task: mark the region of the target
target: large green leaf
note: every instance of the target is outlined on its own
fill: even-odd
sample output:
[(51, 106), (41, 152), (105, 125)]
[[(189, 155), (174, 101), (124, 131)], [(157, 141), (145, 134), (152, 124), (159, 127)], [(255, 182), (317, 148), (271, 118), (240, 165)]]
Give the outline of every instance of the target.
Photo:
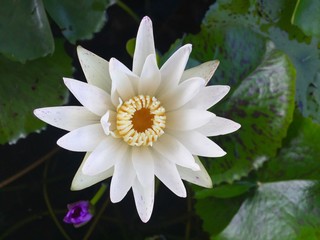
[(215, 73), (211, 82), (211, 84), (226, 84), (236, 86), (256, 68), (260, 63), (266, 50), (266, 43), (265, 39), (249, 29), (240, 25), (234, 24), (230, 25), (227, 25), (222, 28), (221, 27), (211, 28), (204, 27), (199, 34), (186, 36), (184, 40), (187, 43), (192, 43), (193, 49), (191, 57), (201, 62), (209, 61), (215, 59), (220, 60), (220, 64), (218, 69)]
[[(289, 181), (285, 182), (267, 183), (260, 185), (253, 195), (245, 200), (238, 211), (235, 215), (230, 223), (224, 231), (217, 236), (212, 235), (212, 239), (229, 240), (241, 240), (245, 239), (266, 240), (290, 240), (303, 239), (314, 240), (319, 239), (320, 233), (320, 186), (316, 182), (310, 181)], [(225, 207), (224, 212), (229, 212), (230, 205), (224, 206), (220, 204), (214, 207), (219, 208)], [(207, 214), (203, 217), (207, 217), (206, 222), (217, 218), (213, 215)]]
[[(214, 113), (225, 116), (241, 124), (241, 129), (230, 135), (219, 138), (219, 143), (228, 153), (225, 157), (207, 160), (208, 170), (215, 184), (237, 180), (246, 175), (252, 170), (259, 167), (269, 157), (275, 155), (276, 151), (281, 145), (282, 140), (292, 119), (294, 104), (295, 74), (293, 66), (284, 54), (272, 48), (271, 43), (265, 53), (264, 41), (249, 30), (236, 26), (228, 26), (222, 29), (216, 29), (211, 32), (204, 30), (197, 35), (185, 39), (195, 45), (193, 55), (195, 59), (203, 61), (215, 58), (214, 53), (218, 58), (222, 62), (212, 81), (213, 84), (231, 84), (235, 90), (224, 103), (220, 103), (213, 109)], [(217, 50), (213, 51), (214, 46)]]
[(237, 181), (230, 184), (222, 184), (211, 189), (206, 189), (202, 188), (197, 190), (194, 197), (197, 199), (203, 199), (209, 197), (223, 198), (223, 199), (235, 197), (243, 194), (247, 192), (254, 187), (258, 186), (255, 182), (249, 181)]
[(306, 36), (299, 28), (291, 24), (291, 18), (294, 11), (295, 1), (287, 0), (281, 0), (276, 2), (272, 1), (265, 1), (259, 0), (255, 1), (241, 0), (219, 0), (217, 3), (212, 5), (203, 22), (203, 29), (213, 29), (227, 27), (231, 25), (239, 25), (252, 30), (260, 35), (270, 39), (274, 42), (277, 48), (285, 52), (290, 58), (297, 70), (296, 102), (303, 115), (311, 117), (320, 123), (320, 97), (318, 93), (320, 86), (320, 58), (319, 60), (320, 51), (318, 47), (319, 43), (319, 39)]
[(45, 56), (54, 52), (54, 43), (50, 28), (43, 5), (42, 0), (2, 0), (0, 10), (0, 52), (10, 58), (23, 62)]
[(45, 5), (47, 10), (52, 18), (59, 26), (62, 31), (63, 35), (72, 43), (74, 43), (78, 40), (92, 39), (94, 33), (98, 32), (103, 26), (106, 21), (106, 8), (110, 5), (112, 1), (108, 0), (89, 0), (85, 1), (63, 0), (65, 1), (57, 0), (44, 0)]
[(296, 4), (295, 10), (293, 15), (292, 18), (292, 23), (300, 27), (306, 35), (320, 37), (320, 1), (318, 0), (298, 0)]
[(222, 230), (228, 226), (233, 217), (238, 211), (242, 203), (245, 199), (246, 195), (242, 196), (236, 197), (233, 198), (223, 199), (213, 197), (197, 200), (195, 206), (196, 211), (203, 221), (203, 229), (211, 235), (215, 235), (219, 234)]
[(0, 144), (8, 142), (12, 143), (29, 133), (44, 127), (44, 123), (34, 117), (32, 111), (36, 108), (45, 106), (60, 105), (66, 101), (67, 93), (66, 89), (63, 85), (62, 76), (70, 76), (72, 67), (70, 58), (64, 52), (63, 43), (57, 44), (55, 53), (51, 56), (36, 60), (30, 61), (25, 64), (10, 61), (5, 58), (0, 56), (0, 106), (1, 110), (0, 121)]
[[(226, 116), (240, 123), (242, 127), (237, 132), (227, 136), (222, 136), (221, 146), (225, 149), (228, 154), (221, 158), (211, 160), (209, 171), (214, 183), (219, 183), (223, 181), (231, 182), (245, 176), (253, 169), (257, 169), (266, 160), (270, 157), (275, 156), (277, 150), (281, 145), (282, 140), (285, 136), (289, 125), (292, 119), (294, 105), (295, 71), (287, 56), (277, 50), (272, 49), (268, 49), (264, 58), (261, 63), (249, 76), (245, 78), (228, 99), (225, 105), (221, 104), (227, 113)], [(219, 114), (219, 109), (215, 111)]]
[(320, 179), (320, 156), (319, 152), (320, 148), (319, 146), (320, 140), (320, 125), (312, 122), (310, 119), (304, 118), (298, 113), (296, 113), (293, 121), (288, 131), (288, 135), (284, 140), (284, 145), (276, 156), (267, 162), (266, 166), (258, 172), (259, 180), (264, 182), (267, 181), (273, 181), (297, 179)]

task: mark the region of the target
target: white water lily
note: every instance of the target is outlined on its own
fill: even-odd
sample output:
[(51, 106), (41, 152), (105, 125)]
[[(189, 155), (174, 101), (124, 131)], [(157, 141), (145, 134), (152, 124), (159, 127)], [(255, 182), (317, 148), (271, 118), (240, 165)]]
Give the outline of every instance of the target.
[(57, 144), (63, 148), (73, 151), (87, 152), (84, 159), (73, 180), (71, 190), (80, 190), (112, 176), (110, 190), (110, 197), (112, 202), (119, 202), (124, 198), (128, 191), (132, 188), (138, 213), (143, 222), (147, 222), (150, 218), (154, 203), (154, 186), (155, 176), (177, 195), (181, 197), (186, 197), (186, 191), (182, 179), (207, 188), (212, 187), (212, 182), (207, 172), (197, 156), (214, 157), (220, 157), (226, 154), (220, 147), (207, 137), (231, 133), (237, 130), (241, 125), (232, 121), (215, 115), (207, 110), (223, 98), (229, 90), (229, 86), (206, 86), (218, 66), (219, 61), (211, 61), (184, 71), (191, 51), (191, 45), (187, 44), (178, 49), (165, 63), (159, 70), (157, 63), (153, 36), (152, 21), (147, 17), (143, 17), (137, 34), (132, 71), (116, 59), (112, 57), (109, 62), (88, 51), (81, 47), (77, 48), (78, 56), (88, 84), (72, 79), (64, 78), (64, 83), (83, 106), (66, 106), (42, 108), (37, 109), (33, 112), (38, 118), (56, 127), (70, 131), (58, 140)]

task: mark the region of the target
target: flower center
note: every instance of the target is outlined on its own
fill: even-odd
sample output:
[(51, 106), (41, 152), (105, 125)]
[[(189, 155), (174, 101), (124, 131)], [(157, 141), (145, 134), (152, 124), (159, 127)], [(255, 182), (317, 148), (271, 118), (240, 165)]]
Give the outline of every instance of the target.
[(152, 143), (156, 141), (164, 132), (165, 125), (166, 119), (165, 111), (164, 107), (162, 107), (160, 102), (154, 97), (146, 96), (142, 95), (138, 95), (126, 101), (118, 107), (117, 112), (117, 117), (116, 126), (119, 134), (123, 139), (127, 143), (132, 146), (152, 146)]

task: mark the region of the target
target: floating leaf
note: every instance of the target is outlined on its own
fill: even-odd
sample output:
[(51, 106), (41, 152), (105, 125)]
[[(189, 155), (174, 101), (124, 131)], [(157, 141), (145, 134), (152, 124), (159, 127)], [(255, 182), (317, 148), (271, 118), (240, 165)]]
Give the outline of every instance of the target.
[(296, 4), (295, 10), (293, 14), (291, 19), (292, 23), (296, 25), (303, 30), (304, 33), (309, 36), (313, 36), (320, 37), (320, 1), (316, 0), (298, 0)]
[(222, 182), (231, 182), (245, 176), (252, 170), (261, 166), (270, 156), (274, 156), (277, 150), (281, 145), (282, 140), (292, 119), (294, 104), (295, 82), (295, 71), (287, 56), (279, 51), (272, 48), (272, 43), (266, 51), (265, 40), (250, 30), (238, 25), (227, 25), (222, 28), (204, 29), (198, 34), (194, 36), (187, 36), (185, 40), (195, 45), (192, 57), (203, 62), (214, 59), (219, 59), (221, 63), (211, 82), (215, 84), (225, 84), (232, 85), (233, 92), (226, 101), (216, 105), (212, 111), (218, 115), (223, 115), (241, 124), (241, 129), (230, 135), (221, 137), (219, 144), (229, 153), (224, 157), (207, 160), (208, 168), (214, 184), (218, 184)]
[(247, 195), (243, 195), (245, 196), (240, 196), (232, 198), (222, 199), (220, 198), (210, 197), (202, 199), (196, 201), (195, 208), (198, 215), (202, 218), (203, 222), (203, 229), (211, 235), (215, 235), (219, 234), (222, 230), (228, 226), (233, 217), (238, 211), (242, 203)]
[(300, 179), (320, 179), (319, 143), (320, 141), (320, 125), (312, 122), (310, 119), (304, 118), (298, 113), (296, 113), (293, 121), (288, 131), (288, 135), (283, 142), (283, 146), (276, 157), (267, 162), (266, 166), (258, 172), (260, 181), (272, 181)]
[(252, 188), (257, 186), (256, 184), (248, 181), (239, 181), (231, 184), (223, 184), (215, 187), (211, 189), (201, 189), (196, 191), (195, 196), (196, 199), (201, 199), (209, 197), (223, 198), (223, 199), (235, 197), (243, 194), (247, 192)]
[(45, 106), (60, 105), (66, 102), (67, 91), (63, 84), (62, 76), (70, 76), (72, 67), (70, 58), (64, 52), (63, 43), (58, 44), (55, 52), (52, 56), (28, 62), (24, 64), (10, 61), (5, 58), (0, 56), (0, 77), (1, 81), (0, 94), (0, 107), (1, 111), (0, 120), (0, 145), (8, 142), (13, 143), (27, 134), (43, 127), (44, 123), (36, 119), (33, 115), (33, 109)]
[(216, 59), (220, 60), (219, 68), (215, 73), (211, 82), (213, 84), (224, 84), (236, 86), (238, 84), (246, 77), (259, 65), (266, 50), (266, 43), (265, 39), (249, 29), (239, 25), (234, 24), (221, 27), (210, 28), (204, 27), (200, 33), (196, 35), (187, 35), (184, 40), (186, 42), (192, 43), (193, 49), (191, 57), (201, 62), (210, 61)]
[(80, 1), (66, 0), (62, 1), (58, 0), (44, 0), (45, 5), (47, 10), (54, 21), (58, 24), (61, 29), (64, 36), (72, 43), (74, 43), (78, 40), (92, 39), (94, 33), (98, 32), (103, 26), (106, 21), (106, 8), (110, 5), (112, 1), (108, 0), (92, 0)]
[(42, 0), (2, 0), (0, 10), (0, 52), (12, 59), (23, 62), (45, 56), (54, 52), (54, 42), (43, 5)]
[[(318, 239), (320, 232), (320, 186), (316, 182), (310, 181), (285, 181), (287, 182), (266, 183), (261, 185), (252, 196), (246, 199), (242, 204), (239, 210), (235, 215), (230, 223), (224, 231), (217, 236), (212, 236), (211, 239), (236, 240), (250, 239), (261, 240), (277, 240), (314, 239)], [(215, 216), (207, 214), (212, 219), (216, 219)], [(225, 207), (224, 212), (230, 212)], [(214, 207), (221, 208), (222, 206), (216, 206)], [(208, 218), (205, 222), (211, 221)]]
[(294, 9), (294, 1), (286, 0), (277, 1), (276, 3), (272, 2), (259, 0), (255, 3), (255, 1), (248, 5), (248, 0), (219, 0), (217, 3), (212, 5), (203, 22), (203, 29), (208, 29), (213, 30), (217, 28), (221, 28), (234, 25), (241, 26), (250, 30), (266, 38), (270, 39), (274, 42), (276, 47), (284, 52), (289, 56), (297, 71), (296, 92), (296, 102), (303, 116), (310, 116), (320, 124), (320, 98), (318, 92), (320, 88), (320, 58), (319, 60), (320, 51), (318, 47), (319, 43), (319, 39), (314, 37), (312, 38), (307, 36), (297, 27), (291, 24), (290, 20)]

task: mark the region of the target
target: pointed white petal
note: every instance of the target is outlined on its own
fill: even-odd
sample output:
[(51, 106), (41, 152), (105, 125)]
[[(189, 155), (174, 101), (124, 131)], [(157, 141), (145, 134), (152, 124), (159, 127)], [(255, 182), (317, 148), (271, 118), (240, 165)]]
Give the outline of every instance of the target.
[(191, 168), (195, 170), (199, 170), (199, 166), (195, 163), (194, 159), (191, 154), (189, 150), (185, 147), (177, 140), (173, 137), (167, 134), (164, 134), (154, 143), (153, 148), (160, 154), (167, 159), (175, 163), (176, 164), (186, 167)]
[(88, 158), (86, 162), (83, 167), (83, 174), (92, 176), (100, 173), (110, 168), (114, 165), (116, 161), (123, 158), (124, 153), (125, 155), (127, 145), (122, 143), (124, 142), (120, 139), (117, 139), (111, 136), (107, 136), (109, 137), (104, 138), (94, 150)]
[(142, 185), (142, 186), (146, 187), (153, 183), (154, 175), (154, 161), (152, 156), (148, 147), (133, 147), (132, 150), (132, 158), (133, 166), (136, 172), (138, 180)]
[(108, 61), (102, 58), (87, 50), (80, 46), (78, 46), (77, 49), (78, 57), (82, 68), (88, 83), (102, 89), (108, 93), (110, 94), (111, 88), (111, 79), (109, 73), (109, 66)]
[(154, 54), (148, 56), (144, 64), (139, 82), (138, 91), (139, 94), (153, 96), (158, 88), (160, 84), (161, 78), (160, 71), (157, 65), (156, 58)]
[(85, 157), (75, 175), (72, 182), (71, 186), (71, 190), (74, 191), (81, 190), (91, 186), (112, 176), (113, 172), (113, 168), (109, 168), (109, 169), (96, 175), (91, 176), (83, 174), (83, 173), (82, 169), (87, 159), (90, 155), (92, 153), (86, 153)]
[(110, 128), (111, 124), (109, 120), (110, 116), (110, 111), (108, 111), (101, 117), (100, 122), (105, 134), (108, 135), (110, 134)]
[(145, 223), (148, 222), (151, 216), (153, 210), (154, 202), (154, 176), (153, 179), (152, 183), (147, 186), (142, 186), (138, 180), (136, 178), (132, 187), (135, 202), (137, 210), (141, 220)]
[(154, 54), (155, 56), (155, 50), (153, 32), (152, 22), (150, 18), (146, 16), (142, 20), (139, 27), (136, 39), (136, 43), (135, 48), (133, 59), (133, 68), (132, 66), (133, 71), (136, 75), (140, 76), (144, 63), (146, 59), (150, 54)]
[(166, 128), (170, 128), (168, 129), (183, 131), (195, 129), (207, 124), (214, 115), (213, 113), (207, 111), (194, 109), (180, 109), (175, 111), (169, 112), (166, 113)]
[(221, 100), (229, 91), (231, 87), (224, 85), (215, 85), (213, 86), (209, 86), (201, 89), (199, 93), (188, 103), (185, 106), (185, 108), (195, 108), (205, 110), (209, 109), (211, 107)]
[(89, 125), (73, 130), (65, 135), (59, 139), (58, 139), (57, 143), (60, 147), (73, 151), (78, 151), (82, 152), (93, 151), (94, 149), (99, 143), (102, 139), (106, 137), (102, 128), (100, 124), (92, 124), (94, 125)]
[(203, 88), (205, 83), (204, 79), (200, 78), (192, 78), (185, 81), (178, 86), (178, 87), (167, 93), (161, 94), (163, 95), (158, 97), (158, 98), (165, 107), (166, 111), (171, 111), (179, 108), (187, 103), (191, 100), (197, 95), (201, 88)]
[(132, 155), (131, 151), (127, 151), (122, 159), (117, 161), (115, 164), (114, 169), (114, 173), (111, 181), (110, 192), (110, 198), (113, 203), (115, 203), (121, 201), (125, 196), (132, 186), (134, 181), (136, 177), (136, 174), (134, 168), (132, 164)]
[(64, 82), (65, 84), (72, 93), (79, 101), (80, 103), (90, 111), (97, 115), (102, 116), (109, 109), (114, 109), (114, 107), (111, 101), (110, 95), (108, 93), (101, 89), (93, 85), (88, 84), (77, 80), (66, 78), (64, 78)]
[(207, 172), (205, 168), (197, 156), (194, 157), (196, 162), (200, 167), (200, 171), (194, 171), (190, 169), (179, 166), (177, 166), (178, 171), (182, 179), (197, 185), (208, 188), (212, 188), (212, 182), (211, 178)]
[(193, 46), (190, 44), (186, 44), (177, 50), (164, 64), (161, 68), (160, 70), (161, 74), (161, 83), (159, 91), (159, 93), (163, 93), (169, 89), (174, 88), (177, 86), (180, 81), (181, 77), (183, 73)]
[(181, 197), (186, 197), (186, 190), (184, 185), (181, 179), (178, 171), (176, 165), (172, 162), (162, 157), (161, 155), (154, 152), (153, 155), (155, 159), (154, 164), (155, 162), (155, 174), (160, 181), (164, 184), (174, 193), (178, 196)]
[(74, 129), (99, 122), (99, 117), (81, 106), (62, 106), (60, 107), (55, 107), (39, 108), (34, 110), (34, 115), (43, 121), (53, 126), (69, 131), (74, 130)]
[(218, 145), (202, 134), (196, 131), (168, 131), (168, 133), (172, 135), (179, 141), (194, 155), (202, 156), (207, 157), (220, 157), (225, 155), (226, 153), (225, 151), (221, 149)]
[(118, 93), (123, 101), (125, 101), (131, 98), (136, 95), (136, 93), (133, 86), (133, 83), (129, 77), (123, 70), (123, 64), (114, 58), (110, 58), (109, 68), (110, 74), (113, 82), (113, 86)]
[(183, 81), (193, 77), (200, 77), (206, 80), (206, 84), (207, 84), (215, 72), (217, 68), (219, 65), (219, 61), (217, 60), (212, 60), (214, 61), (209, 61), (202, 64), (198, 66), (185, 70), (181, 78), (181, 81)]
[(213, 116), (208, 123), (197, 129), (195, 129), (206, 136), (215, 136), (228, 134), (237, 131), (241, 126), (241, 125), (231, 120), (224, 118), (216, 116)]

